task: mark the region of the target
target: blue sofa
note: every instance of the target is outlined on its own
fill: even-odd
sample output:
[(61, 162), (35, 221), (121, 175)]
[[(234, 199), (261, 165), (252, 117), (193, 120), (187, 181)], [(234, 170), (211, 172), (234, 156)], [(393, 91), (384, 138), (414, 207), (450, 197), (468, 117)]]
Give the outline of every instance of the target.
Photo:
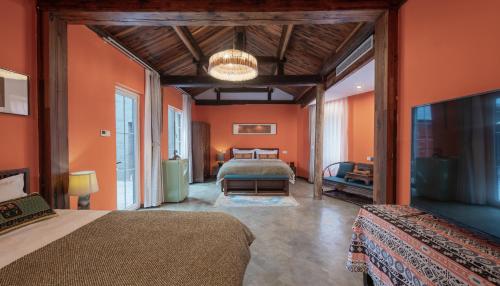
[[(373, 166), (370, 164), (364, 164), (352, 162), (337, 162), (326, 167), (323, 171), (323, 189), (333, 189), (369, 198), (373, 198), (373, 184), (367, 184), (361, 181), (353, 180), (346, 180), (345, 177), (348, 172), (353, 172), (355, 169), (373, 172)], [(332, 174), (331, 168), (338, 164), (338, 169), (336, 174)]]

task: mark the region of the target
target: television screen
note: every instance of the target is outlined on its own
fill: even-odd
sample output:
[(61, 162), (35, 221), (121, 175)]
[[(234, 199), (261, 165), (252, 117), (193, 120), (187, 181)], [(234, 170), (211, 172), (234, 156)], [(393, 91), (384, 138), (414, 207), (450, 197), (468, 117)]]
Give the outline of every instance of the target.
[(415, 207), (447, 219), (461, 226), (483, 234), (496, 241), (500, 241), (500, 90), (457, 99), (415, 107), (412, 111), (411, 198), (411, 205)]

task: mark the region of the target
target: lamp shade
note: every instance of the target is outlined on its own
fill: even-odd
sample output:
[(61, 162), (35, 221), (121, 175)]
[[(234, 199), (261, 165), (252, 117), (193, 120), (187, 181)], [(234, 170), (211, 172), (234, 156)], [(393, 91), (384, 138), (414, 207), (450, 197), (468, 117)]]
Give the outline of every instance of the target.
[(224, 161), (224, 154), (225, 156), (224, 152), (217, 152), (216, 157), (216, 161)]
[(69, 180), (69, 195), (76, 196), (82, 196), (90, 194), (99, 191), (97, 179), (95, 171), (82, 171), (80, 172), (74, 172), (70, 173)]

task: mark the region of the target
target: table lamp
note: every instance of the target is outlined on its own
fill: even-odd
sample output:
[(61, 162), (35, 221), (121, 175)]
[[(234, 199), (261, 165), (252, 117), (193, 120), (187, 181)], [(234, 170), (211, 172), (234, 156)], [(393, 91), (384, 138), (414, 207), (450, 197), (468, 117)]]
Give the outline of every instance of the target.
[(221, 151), (218, 151), (216, 155), (216, 160), (218, 163), (220, 168), (223, 165), (225, 153)]
[(69, 178), (69, 195), (74, 196), (78, 196), (78, 209), (82, 210), (89, 209), (90, 205), (90, 194), (99, 191), (97, 179), (95, 171), (82, 171), (80, 172), (74, 172), (70, 173)]

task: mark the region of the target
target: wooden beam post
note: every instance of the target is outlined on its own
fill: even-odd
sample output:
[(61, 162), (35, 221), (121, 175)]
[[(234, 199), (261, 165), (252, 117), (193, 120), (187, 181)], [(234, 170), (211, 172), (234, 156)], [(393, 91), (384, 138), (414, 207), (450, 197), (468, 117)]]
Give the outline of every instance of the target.
[(322, 200), (323, 168), (323, 137), (324, 115), (324, 105), (325, 101), (324, 94), (325, 93), (324, 84), (318, 84), (316, 87), (316, 108), (315, 129), (314, 170), (314, 187), (313, 198), (316, 200)]
[(396, 141), (397, 123), (396, 119), (397, 115), (397, 36), (398, 32), (397, 28), (398, 24), (397, 9), (389, 9), (375, 22), (375, 40), (374, 38), (375, 60), (375, 142), (374, 179), (373, 198), (375, 203), (382, 204), (390, 204), (395, 202), (396, 182)]
[(42, 51), (38, 56), (43, 67), (39, 68), (39, 126), (40, 158), (39, 162), (40, 168), (40, 193), (52, 208), (69, 208), (68, 188), (69, 174), (68, 129), (68, 99), (67, 76), (67, 23), (47, 13), (38, 16), (43, 18), (39, 21), (40, 27), (38, 42), (38, 46)]

